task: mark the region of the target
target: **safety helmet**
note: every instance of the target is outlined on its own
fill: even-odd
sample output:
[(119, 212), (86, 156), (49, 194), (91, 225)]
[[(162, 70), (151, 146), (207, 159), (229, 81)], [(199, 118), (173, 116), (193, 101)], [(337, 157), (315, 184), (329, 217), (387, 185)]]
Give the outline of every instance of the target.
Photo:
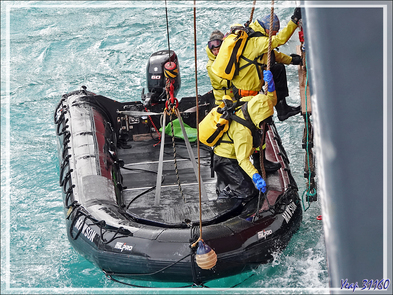
[[(257, 20), (262, 27), (266, 30), (269, 30), (270, 28), (270, 14), (269, 14), (265, 16), (260, 20), (259, 19)], [(272, 31), (279, 31), (280, 27), (280, 23), (279, 19), (275, 13), (273, 13), (273, 24)]]

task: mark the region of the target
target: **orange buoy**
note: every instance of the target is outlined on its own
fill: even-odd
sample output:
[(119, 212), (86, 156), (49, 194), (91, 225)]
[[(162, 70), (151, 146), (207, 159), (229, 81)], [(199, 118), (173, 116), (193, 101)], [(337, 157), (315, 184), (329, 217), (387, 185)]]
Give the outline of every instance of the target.
[(212, 249), (202, 241), (199, 241), (198, 246), (198, 248), (196, 254), (196, 262), (199, 267), (207, 270), (213, 268), (216, 264), (217, 260), (217, 256), (214, 250)]

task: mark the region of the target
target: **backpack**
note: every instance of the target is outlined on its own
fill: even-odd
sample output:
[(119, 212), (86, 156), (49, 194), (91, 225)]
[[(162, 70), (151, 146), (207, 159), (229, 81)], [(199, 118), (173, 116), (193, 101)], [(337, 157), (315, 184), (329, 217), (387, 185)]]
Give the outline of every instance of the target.
[(224, 79), (232, 80), (234, 76), (238, 74), (239, 70), (251, 64), (257, 65), (256, 60), (262, 56), (259, 56), (253, 61), (246, 59), (248, 63), (239, 69), (239, 60), (241, 57), (245, 59), (242, 55), (244, 49), (249, 38), (262, 36), (262, 32), (255, 32), (250, 28), (248, 26), (248, 21), (244, 26), (238, 25), (240, 26), (231, 27), (231, 33), (227, 36), (225, 38), (220, 48), (220, 50), (216, 58), (211, 67), (213, 72), (218, 76)]
[(230, 124), (230, 119), (223, 114), (225, 107), (227, 103), (227, 99), (223, 99), (223, 102), (218, 106), (213, 108), (205, 117), (199, 124), (199, 141), (208, 146), (212, 147), (216, 145), (218, 141), (228, 129)]
[[(208, 114), (199, 124), (199, 141), (208, 146), (213, 147), (218, 145), (223, 142), (222, 138), (225, 132), (227, 132), (232, 120), (234, 120), (250, 129), (253, 135), (253, 146), (257, 146), (260, 139), (260, 137), (256, 135), (258, 134), (257, 129), (251, 120), (248, 113), (247, 108), (247, 103), (242, 102), (238, 102), (234, 103), (230, 100), (225, 98), (222, 103), (218, 106), (212, 109)], [(246, 119), (243, 119), (234, 114), (234, 113), (241, 104), (243, 113)], [(234, 141), (231, 140), (230, 143)]]

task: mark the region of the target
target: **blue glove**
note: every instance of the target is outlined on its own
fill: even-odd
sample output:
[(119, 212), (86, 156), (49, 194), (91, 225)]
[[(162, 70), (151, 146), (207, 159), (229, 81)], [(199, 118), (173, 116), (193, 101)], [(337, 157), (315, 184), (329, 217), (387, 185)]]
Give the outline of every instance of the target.
[(263, 192), (264, 194), (266, 191), (266, 183), (262, 177), (257, 173), (255, 173), (252, 178), (252, 179), (256, 186), (258, 190)]
[(272, 75), (271, 71), (264, 70), (263, 73), (263, 77), (264, 81), (268, 83), (268, 92), (274, 92), (275, 90), (275, 86), (273, 78), (273, 73)]

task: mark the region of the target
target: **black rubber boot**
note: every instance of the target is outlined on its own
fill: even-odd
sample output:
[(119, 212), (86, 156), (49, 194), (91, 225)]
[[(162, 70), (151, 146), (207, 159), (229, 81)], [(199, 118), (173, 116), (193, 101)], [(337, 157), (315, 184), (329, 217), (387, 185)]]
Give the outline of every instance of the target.
[(279, 99), (275, 107), (277, 112), (277, 116), (280, 121), (283, 121), (290, 117), (300, 113), (301, 109), (301, 106), (296, 107), (288, 106), (285, 98)]
[(281, 164), (278, 162), (272, 162), (266, 159), (264, 159), (264, 167), (266, 172), (268, 173), (272, 173), (276, 171), (281, 168)]

